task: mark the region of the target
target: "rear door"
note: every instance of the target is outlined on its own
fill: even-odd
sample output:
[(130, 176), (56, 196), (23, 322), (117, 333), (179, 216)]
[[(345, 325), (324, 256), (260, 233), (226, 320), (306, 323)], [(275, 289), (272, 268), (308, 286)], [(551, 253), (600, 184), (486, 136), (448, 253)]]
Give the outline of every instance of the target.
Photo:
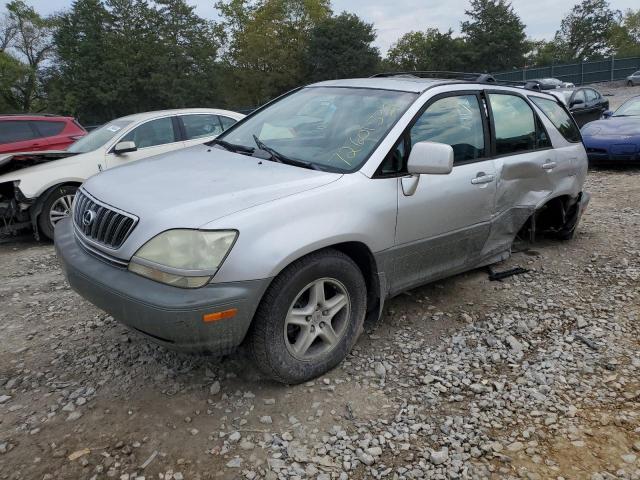
[(181, 139), (181, 135), (176, 116), (169, 116), (146, 121), (130, 130), (117, 140), (114, 144), (127, 141), (133, 141), (136, 145), (137, 151), (121, 154), (115, 154), (112, 147), (106, 156), (106, 164), (108, 168), (179, 149), (184, 147), (184, 143)]
[(524, 96), (511, 91), (487, 90), (486, 94), (488, 101), (493, 135), (492, 146), (498, 179), (497, 184), (495, 212), (493, 216), (490, 236), (483, 253), (487, 258), (507, 250), (518, 231), (531, 214), (538, 203), (554, 190), (553, 171), (560, 166), (548, 134), (533, 108)]
[(31, 125), (28, 120), (5, 120), (0, 122), (0, 153), (36, 151), (41, 149), (39, 134)]
[(393, 276), (390, 280), (392, 290), (397, 291), (465, 269), (479, 254), (489, 234), (489, 223), (494, 206), (496, 186), (496, 173), (494, 163), (488, 154), (488, 129), (486, 113), (478, 90), (444, 94), (431, 99), (409, 129), (405, 139), (404, 152), (390, 157), (390, 162), (397, 162), (402, 155), (405, 166), (411, 146), (420, 141), (432, 141), (451, 145), (454, 150), (454, 169), (449, 175), (430, 175), (408, 176), (401, 178), (398, 193), (398, 212)]
[(39, 132), (39, 143), (47, 150), (62, 150), (67, 148), (74, 140), (68, 136), (63, 134), (66, 126), (65, 121), (57, 120), (35, 120), (31, 122), (33, 128)]

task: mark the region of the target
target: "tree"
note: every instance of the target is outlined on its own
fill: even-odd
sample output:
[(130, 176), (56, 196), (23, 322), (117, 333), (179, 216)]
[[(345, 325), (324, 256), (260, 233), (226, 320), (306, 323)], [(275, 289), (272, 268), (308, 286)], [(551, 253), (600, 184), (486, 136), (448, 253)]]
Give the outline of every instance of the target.
[(215, 5), (219, 10), (228, 40), (226, 52), (224, 59), (227, 69), (226, 90), (225, 95), (233, 105), (255, 106), (263, 103), (307, 81), (307, 72), (304, 62), (311, 35), (314, 27), (331, 16), (330, 0), (259, 0), (252, 2), (245, 0), (231, 0), (228, 4), (220, 1)]
[(555, 40), (566, 57), (575, 60), (587, 60), (605, 56), (611, 53), (611, 47), (609, 41), (612, 31), (619, 21), (620, 12), (610, 9), (608, 0), (584, 0), (579, 4), (575, 5), (569, 14), (562, 20), (560, 28), (556, 34)]
[[(21, 0), (14, 0), (7, 4), (8, 15), (3, 18), (0, 27), (0, 51), (10, 55), (24, 66), (12, 71), (16, 72), (20, 71), (21, 75), (14, 81), (11, 94), (19, 106), (20, 110), (26, 112), (42, 108), (44, 97), (42, 78), (43, 72), (43, 66), (51, 56), (53, 48), (52, 41), (53, 19), (41, 17), (32, 7), (28, 6)], [(5, 59), (5, 65), (13, 63)]]
[(402, 36), (389, 50), (387, 56), (387, 62), (391, 68), (406, 71), (433, 70), (456, 70), (464, 68), (463, 54), (464, 44), (462, 39), (454, 38), (452, 29), (442, 34), (436, 27), (422, 32), (409, 32)]
[(497, 71), (510, 69), (524, 64), (524, 55), (527, 50), (525, 26), (513, 9), (512, 5), (505, 0), (471, 0), (471, 9), (464, 12), (471, 19), (461, 23), (461, 29), (469, 56), (470, 65), (473, 69), (485, 71)]
[(631, 10), (627, 10), (622, 18), (622, 21), (611, 29), (609, 40), (610, 46), (614, 54), (621, 57), (640, 56), (640, 10), (635, 11)]
[(213, 24), (197, 16), (185, 0), (156, 0), (152, 5), (146, 0), (76, 0), (69, 11), (61, 16), (55, 38), (57, 61), (49, 82), (50, 102), (59, 111), (75, 115), (86, 123), (101, 123), (113, 118), (136, 112), (179, 107), (219, 105), (219, 86), (222, 82), (217, 70), (217, 53), (220, 45), (219, 32)]
[(355, 14), (344, 12), (339, 15), (328, 18), (318, 23), (311, 31), (306, 59), (310, 80), (314, 81), (352, 77), (369, 76), (375, 72), (380, 62), (379, 50), (371, 44), (377, 39), (373, 25), (363, 21)]

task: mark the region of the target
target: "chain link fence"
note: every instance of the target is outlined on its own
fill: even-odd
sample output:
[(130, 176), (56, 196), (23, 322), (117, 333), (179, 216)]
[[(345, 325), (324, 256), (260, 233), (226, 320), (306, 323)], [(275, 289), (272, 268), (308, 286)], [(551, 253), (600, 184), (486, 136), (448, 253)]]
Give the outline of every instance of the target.
[(553, 65), (546, 67), (516, 70), (494, 74), (494, 77), (499, 80), (514, 81), (524, 81), (534, 79), (553, 77), (566, 82), (570, 82), (577, 85), (622, 80), (640, 69), (640, 57), (620, 58), (611, 57), (605, 60), (584, 62), (569, 64)]

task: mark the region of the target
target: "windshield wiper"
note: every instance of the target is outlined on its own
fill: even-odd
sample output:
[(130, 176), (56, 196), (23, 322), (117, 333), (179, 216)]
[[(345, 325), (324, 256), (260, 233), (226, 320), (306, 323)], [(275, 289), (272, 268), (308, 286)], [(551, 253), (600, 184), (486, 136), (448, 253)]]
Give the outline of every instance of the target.
[(251, 154), (256, 150), (250, 147), (247, 147), (243, 145), (235, 144), (222, 140), (218, 139), (215, 139), (207, 143), (208, 146), (219, 145), (228, 150), (236, 153)]
[(271, 159), (277, 162), (294, 166), (316, 170), (321, 170), (318, 166), (310, 162), (308, 162), (291, 158), (283, 154), (268, 146), (262, 142), (254, 133), (253, 137), (255, 142), (259, 149), (264, 151), (271, 155)]

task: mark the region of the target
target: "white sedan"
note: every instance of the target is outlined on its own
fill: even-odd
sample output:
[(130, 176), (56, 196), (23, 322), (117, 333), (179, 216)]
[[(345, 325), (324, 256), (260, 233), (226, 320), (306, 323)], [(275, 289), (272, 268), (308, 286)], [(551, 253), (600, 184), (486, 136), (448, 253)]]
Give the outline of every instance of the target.
[(66, 152), (34, 152), (13, 154), (0, 159), (0, 206), (0, 233), (11, 233), (31, 225), (38, 232), (51, 239), (56, 222), (68, 215), (77, 188), (87, 179), (100, 171), (163, 153), (203, 143), (212, 140), (243, 117), (241, 113), (216, 109), (181, 109), (139, 113), (114, 120), (93, 131), (75, 143)]

